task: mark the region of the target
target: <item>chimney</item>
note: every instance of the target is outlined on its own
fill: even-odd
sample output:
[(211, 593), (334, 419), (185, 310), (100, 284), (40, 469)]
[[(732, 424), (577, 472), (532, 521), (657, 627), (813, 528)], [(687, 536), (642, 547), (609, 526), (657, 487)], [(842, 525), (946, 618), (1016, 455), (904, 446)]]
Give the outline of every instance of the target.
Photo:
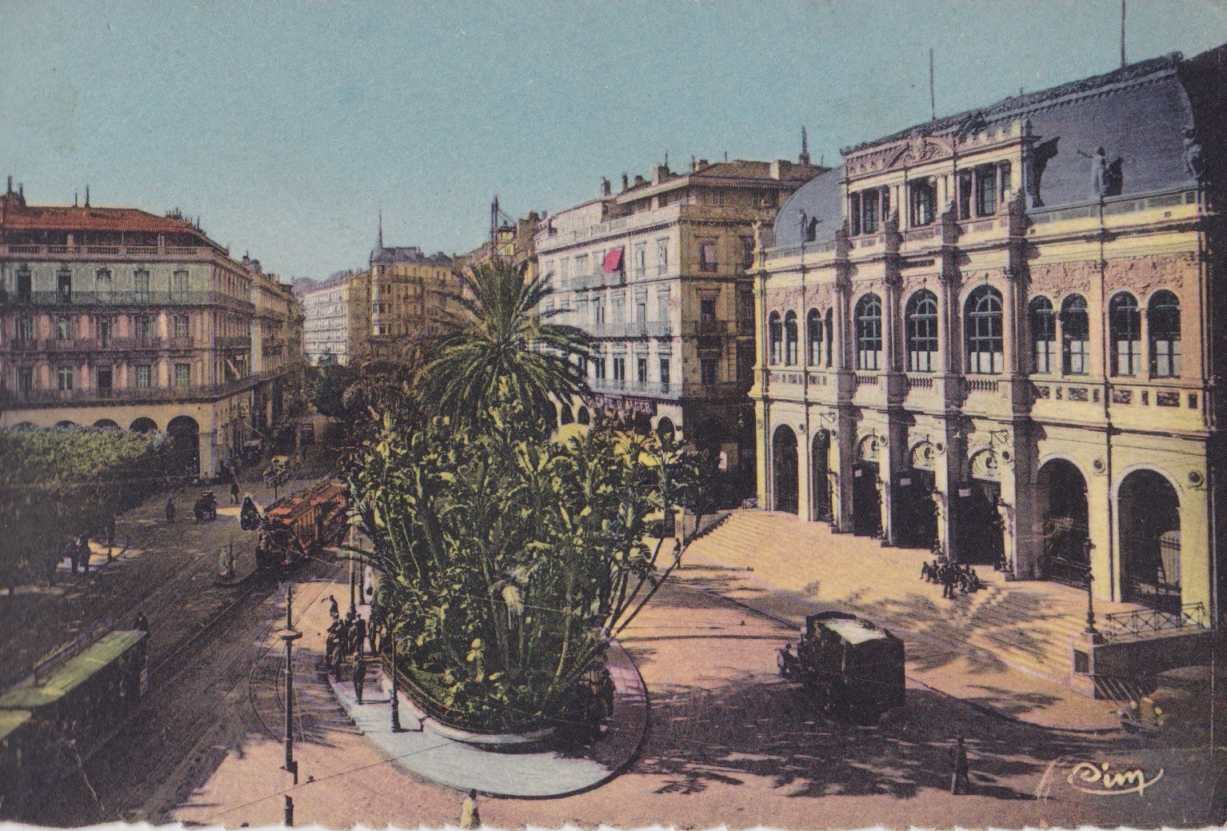
[(85, 198), (84, 207), (90, 207), (90, 188), (87, 183), (85, 190)]
[(628, 174), (624, 172), (622, 175), (622, 191), (626, 191), (629, 187), (629, 183)]
[(607, 177), (601, 177), (600, 194), (603, 197), (609, 197), (611, 194), (611, 184)]
[(74, 208), (78, 207), (78, 192), (74, 191), (74, 201), (73, 206)]
[(645, 178), (641, 175), (637, 174), (635, 177), (634, 184), (637, 186), (645, 184), (646, 182)]
[(694, 170), (697, 171), (703, 168), (708, 166), (709, 162), (705, 159), (699, 159), (694, 166)]
[(24, 204), (24, 183), (20, 183), (18, 192), (21, 199)]
[(667, 164), (654, 166), (652, 177), (652, 184), (658, 184), (669, 178), (670, 173)]
[(810, 163), (810, 157), (808, 149), (808, 140), (806, 127), (803, 125), (801, 129), (801, 152), (798, 158), (799, 164), (808, 166)]
[(13, 178), (10, 173), (7, 178), (6, 194), (12, 194), (12, 190)]

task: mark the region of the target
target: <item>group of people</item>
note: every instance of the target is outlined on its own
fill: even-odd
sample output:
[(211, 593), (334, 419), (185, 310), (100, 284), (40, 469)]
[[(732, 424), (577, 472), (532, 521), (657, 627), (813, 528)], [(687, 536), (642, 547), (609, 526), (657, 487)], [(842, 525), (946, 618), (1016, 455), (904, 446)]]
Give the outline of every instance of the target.
[(363, 663), (363, 658), (367, 651), (367, 642), (369, 635), (366, 618), (351, 609), (345, 617), (341, 617), (340, 610), (336, 608), (336, 600), (331, 593), (328, 597), (329, 605), (329, 613), (333, 618), (324, 642), (324, 661), (332, 672), (335, 679), (341, 680), (341, 664), (352, 657), (353, 661), (353, 690), (358, 699), (358, 703), (362, 704), (362, 679), (366, 674), (366, 667)]
[(937, 558), (932, 561), (923, 563), (920, 577), (930, 583), (941, 584), (943, 588), (943, 598), (955, 598), (957, 593), (967, 594), (986, 587), (970, 564), (952, 562), (944, 558)]

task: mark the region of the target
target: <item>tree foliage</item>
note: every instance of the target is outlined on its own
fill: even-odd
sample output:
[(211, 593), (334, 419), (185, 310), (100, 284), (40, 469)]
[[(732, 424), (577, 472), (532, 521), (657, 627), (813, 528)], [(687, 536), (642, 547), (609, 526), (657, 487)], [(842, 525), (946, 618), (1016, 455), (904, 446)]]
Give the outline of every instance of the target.
[(425, 399), (459, 426), (475, 424), (493, 410), (511, 401), (519, 402), (530, 416), (543, 416), (552, 409), (552, 401), (588, 393), (584, 361), (589, 352), (589, 337), (577, 327), (548, 322), (562, 310), (546, 310), (544, 302), (554, 293), (547, 275), (530, 278), (524, 269), (498, 259), (492, 263), (476, 266), (461, 274), (464, 290), (459, 300), (464, 312), (454, 323), (455, 330), (440, 341), (436, 355), (424, 369)]
[(171, 443), (165, 434), (145, 434), (98, 429), (0, 431), (0, 534), (0, 576), (10, 587), (23, 578), (43, 571), (58, 559), (66, 541), (79, 534), (101, 533), (111, 518), (166, 485)]
[(456, 722), (483, 729), (503, 729), (537, 723), (556, 712), (574, 684), (681, 561), (676, 542), (650, 538), (650, 523), (679, 504), (694, 509), (712, 473), (711, 464), (671, 441), (595, 428), (563, 443), (541, 438), (547, 429), (519, 404), (503, 404), (489, 411), (481, 430), (457, 429), (453, 421), (437, 416), (408, 424), (390, 412), (350, 467), (349, 480), (355, 519), (373, 543), (373, 553), (352, 553), (383, 572), (382, 603), (410, 674)]

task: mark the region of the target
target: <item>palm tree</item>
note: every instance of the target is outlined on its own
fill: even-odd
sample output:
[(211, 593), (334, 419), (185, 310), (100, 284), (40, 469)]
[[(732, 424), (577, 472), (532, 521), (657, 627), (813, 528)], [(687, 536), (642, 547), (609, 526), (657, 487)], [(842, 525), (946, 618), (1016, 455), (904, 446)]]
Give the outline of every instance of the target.
[(525, 270), (503, 260), (477, 266), (461, 274), (464, 289), (459, 301), (463, 309), (453, 332), (442, 339), (435, 357), (424, 369), (426, 392), (438, 411), (462, 425), (474, 423), (502, 403), (519, 402), (532, 417), (547, 418), (553, 407), (552, 400), (565, 400), (574, 395), (586, 395), (589, 391), (584, 370), (590, 347), (589, 336), (577, 327), (547, 322), (562, 310), (545, 310), (541, 303), (553, 294), (549, 275), (529, 278)]

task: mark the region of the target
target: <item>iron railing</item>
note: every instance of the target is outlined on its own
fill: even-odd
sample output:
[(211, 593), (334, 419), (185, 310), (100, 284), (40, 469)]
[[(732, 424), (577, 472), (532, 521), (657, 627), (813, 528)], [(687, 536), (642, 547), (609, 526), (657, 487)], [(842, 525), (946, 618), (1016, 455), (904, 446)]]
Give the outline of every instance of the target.
[(217, 291), (79, 291), (63, 292), (55, 290), (51, 291), (11, 292), (0, 292), (0, 305), (25, 306), (51, 306), (64, 307), (87, 306), (144, 307), (222, 305), (254, 313), (255, 307), (253, 302)]
[(1105, 614), (1102, 632), (1108, 639), (1130, 636), (1144, 635), (1157, 632), (1188, 628), (1207, 630), (1211, 628), (1210, 616), (1203, 602), (1182, 605), (1178, 612), (1153, 608)]

